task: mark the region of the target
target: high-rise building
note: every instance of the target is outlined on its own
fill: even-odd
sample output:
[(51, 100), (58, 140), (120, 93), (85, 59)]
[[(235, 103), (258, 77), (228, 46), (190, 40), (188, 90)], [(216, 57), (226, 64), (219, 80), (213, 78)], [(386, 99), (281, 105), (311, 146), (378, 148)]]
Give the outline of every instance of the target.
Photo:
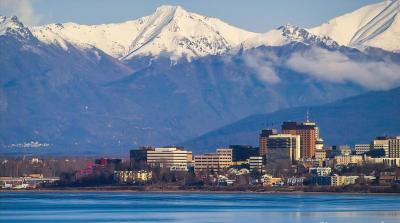
[(273, 167), (277, 165), (282, 165), (287, 166), (300, 159), (300, 135), (284, 134), (275, 134), (277, 135), (272, 135), (268, 138), (267, 143), (268, 150), (266, 156), (266, 162), (269, 167)]
[(303, 158), (313, 158), (315, 155), (317, 137), (319, 137), (319, 131), (316, 126), (317, 125), (313, 122), (307, 121), (303, 123), (293, 122), (284, 122), (282, 125), (282, 133), (284, 134), (299, 135), (300, 137), (300, 157)]
[(400, 136), (398, 136), (389, 139), (389, 157), (392, 158), (400, 158)]
[(276, 134), (276, 130), (272, 129), (262, 129), (260, 134), (259, 135), (259, 154), (260, 156), (264, 156), (266, 155), (267, 147), (267, 140), (270, 135), (272, 135)]
[(147, 150), (147, 164), (151, 166), (158, 166), (162, 168), (167, 168), (173, 171), (188, 171), (188, 164), (192, 162), (192, 152), (190, 151), (184, 150), (184, 148), (178, 147), (163, 147), (161, 148), (156, 148), (153, 150)]
[(389, 137), (385, 136), (379, 136), (381, 137), (376, 137), (371, 143), (371, 150), (374, 150), (383, 149), (385, 153), (385, 157), (389, 157)]
[(226, 148), (220, 148), (216, 150), (216, 153), (208, 153), (194, 156), (194, 166), (195, 172), (204, 171), (212, 171), (210, 170), (217, 172), (221, 169), (228, 167), (232, 165), (232, 149)]

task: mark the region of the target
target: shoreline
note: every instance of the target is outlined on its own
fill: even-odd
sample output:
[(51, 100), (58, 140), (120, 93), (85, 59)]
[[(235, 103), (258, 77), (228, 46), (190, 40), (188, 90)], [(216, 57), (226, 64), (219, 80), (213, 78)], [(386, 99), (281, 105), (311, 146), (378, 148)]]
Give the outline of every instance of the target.
[(277, 190), (265, 191), (255, 191), (247, 190), (249, 191), (231, 190), (227, 191), (227, 190), (172, 190), (143, 190), (127, 189), (93, 188), (62, 188), (52, 189), (47, 188), (43, 189), (29, 189), (7, 190), (0, 190), (0, 194), (5, 193), (15, 192), (16, 193), (21, 192), (44, 193), (58, 193), (62, 192), (69, 193), (125, 193), (163, 193), (167, 194), (180, 193), (193, 193), (216, 194), (268, 194), (275, 195), (280, 194), (313, 195), (335, 194), (352, 195), (387, 195), (400, 196), (400, 192), (346, 192), (324, 191), (303, 191), (299, 190), (293, 191), (281, 191)]

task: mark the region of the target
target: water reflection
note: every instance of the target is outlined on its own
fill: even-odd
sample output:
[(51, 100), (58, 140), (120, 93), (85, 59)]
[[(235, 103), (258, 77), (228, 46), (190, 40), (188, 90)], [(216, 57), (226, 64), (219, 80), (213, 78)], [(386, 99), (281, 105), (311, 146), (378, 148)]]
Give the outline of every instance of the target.
[(398, 196), (374, 195), (309, 194), (218, 194), (196, 193), (101, 193), (42, 193), (32, 192), (6, 193), (2, 192), (0, 196), (0, 222), (11, 222), (141, 222), (242, 222), (246, 223), (255, 222), (380, 222), (399, 222), (400, 216), (400, 201)]

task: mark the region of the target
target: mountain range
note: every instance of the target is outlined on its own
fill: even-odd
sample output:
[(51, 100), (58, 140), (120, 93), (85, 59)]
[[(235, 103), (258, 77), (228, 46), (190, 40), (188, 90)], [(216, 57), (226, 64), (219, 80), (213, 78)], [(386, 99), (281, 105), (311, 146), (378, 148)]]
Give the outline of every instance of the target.
[(302, 106), (315, 106), (376, 90), (388, 90), (400, 85), (399, 4), (399, 0), (390, 0), (367, 6), (313, 28), (304, 28), (291, 25), (284, 25), (266, 33), (254, 33), (230, 25), (218, 19), (189, 12), (179, 6), (161, 6), (151, 15), (134, 20), (116, 24), (84, 25), (69, 23), (27, 27), (15, 17), (0, 16), (0, 153), (13, 153), (31, 148), (49, 150), (53, 153), (97, 154), (110, 153), (146, 144), (157, 146), (185, 142), (248, 116)]

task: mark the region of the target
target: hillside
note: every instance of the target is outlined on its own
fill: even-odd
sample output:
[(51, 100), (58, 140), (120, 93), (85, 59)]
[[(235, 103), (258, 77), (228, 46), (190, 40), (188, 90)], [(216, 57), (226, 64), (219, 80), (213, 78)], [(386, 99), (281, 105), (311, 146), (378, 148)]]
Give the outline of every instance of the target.
[[(375, 90), (385, 90), (400, 86), (400, 53), (372, 47), (355, 47), (341, 43), (329, 36), (319, 36), (307, 29), (287, 24), (264, 34), (254, 33), (232, 26), (218, 19), (189, 12), (179, 6), (159, 6), (153, 14), (135, 20), (114, 24), (84, 25), (74, 23), (52, 24), (35, 27), (27, 27), (15, 17), (0, 16), (0, 154), (24, 151), (41, 151), (59, 154), (109, 154), (143, 145), (161, 146), (183, 142), (255, 114), (262, 114), (302, 106), (316, 106)], [(368, 6), (384, 16), (377, 17), (374, 21), (360, 33), (360, 43), (368, 36), (373, 37), (382, 21), (387, 21), (384, 33), (391, 35), (390, 41), (398, 42), (395, 23), (389, 23), (388, 17), (396, 15), (397, 6), (393, 2), (387, 10), (376, 4)], [(344, 22), (355, 17), (345, 17)]]
[(341, 100), (321, 106), (303, 107), (288, 109), (266, 114), (253, 115), (231, 124), (215, 130), (183, 143), (187, 147), (197, 151), (213, 150), (218, 147), (222, 147), (232, 144), (248, 144), (257, 146), (258, 142), (258, 134), (260, 130), (267, 125), (269, 128), (273, 122), (274, 128), (280, 129), (280, 124), (285, 120), (301, 121), (305, 119), (307, 110), (309, 110), (311, 119), (316, 122), (320, 129), (320, 133), (324, 140), (326, 145), (339, 144), (347, 144), (352, 145), (358, 143), (369, 143), (375, 136), (386, 135), (400, 135), (400, 88), (396, 88), (392, 90), (372, 92)]

